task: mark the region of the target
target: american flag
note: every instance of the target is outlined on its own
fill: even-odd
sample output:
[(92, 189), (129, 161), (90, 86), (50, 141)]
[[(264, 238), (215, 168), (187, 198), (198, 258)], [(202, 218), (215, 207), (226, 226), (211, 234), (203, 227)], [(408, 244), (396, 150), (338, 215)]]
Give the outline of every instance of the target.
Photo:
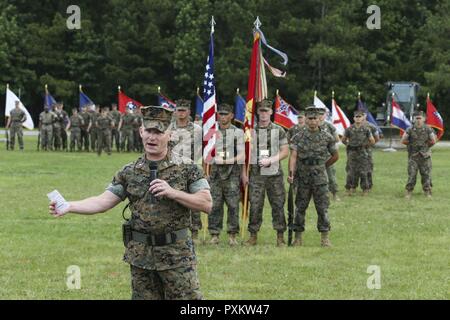
[(205, 162), (210, 163), (215, 155), (215, 148), (216, 138), (215, 134), (217, 129), (216, 120), (216, 96), (214, 72), (214, 41), (213, 43), (214, 26), (212, 25), (208, 58), (207, 59), (206, 68), (204, 76), (203, 91), (204, 102), (203, 111), (203, 157)]

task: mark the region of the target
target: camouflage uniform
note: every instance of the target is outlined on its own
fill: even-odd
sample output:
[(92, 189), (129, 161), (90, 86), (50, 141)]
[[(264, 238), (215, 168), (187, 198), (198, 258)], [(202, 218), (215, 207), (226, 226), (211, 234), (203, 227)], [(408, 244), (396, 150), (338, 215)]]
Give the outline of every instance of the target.
[(96, 111), (90, 111), (89, 114), (90, 112), (91, 121), (92, 123), (90, 131), (91, 149), (93, 151), (98, 150), (98, 133), (99, 131), (97, 125), (97, 120), (99, 116), (100, 118), (100, 113)]
[(62, 149), (67, 151), (68, 145), (68, 137), (67, 133), (65, 129), (67, 127), (69, 119), (69, 117), (66, 111), (65, 110), (61, 110), (61, 112), (63, 116), (62, 128), (61, 135)]
[(358, 128), (354, 123), (350, 127), (345, 130), (344, 135), (348, 140), (347, 149), (347, 163), (346, 167), (347, 173), (347, 181), (346, 186), (346, 190), (355, 189), (359, 180), (361, 181), (361, 189), (365, 191), (369, 190), (368, 173), (370, 170), (370, 164), (368, 148), (369, 146), (369, 139), (373, 138), (370, 128), (363, 124)]
[(97, 132), (97, 154), (101, 156), (102, 150), (102, 149), (106, 149), (105, 150), (109, 156), (111, 153), (111, 130), (114, 125), (114, 122), (109, 116), (105, 115), (101, 115), (97, 118), (96, 122)]
[[(328, 187), (330, 192), (334, 195), (338, 192), (338, 189), (336, 177), (336, 169), (334, 165), (332, 165), (326, 168), (327, 172), (328, 180)], [(336, 135), (337, 135), (335, 127), (330, 123), (326, 121), (324, 121), (324, 123), (320, 126), (323, 131), (325, 131), (335, 138), (335, 143), (336, 141)]]
[[(256, 164), (250, 164), (249, 185), (249, 194), (250, 212), (248, 229), (250, 233), (254, 234), (259, 231), (263, 220), (263, 212), (265, 195), (266, 191), (272, 210), (272, 221), (273, 227), (278, 233), (286, 231), (286, 221), (284, 211), (285, 195), (285, 191), (283, 173), (280, 163), (278, 163), (278, 170), (266, 175), (264, 171), (269, 172), (271, 168), (261, 168)], [(266, 128), (260, 128), (258, 124), (255, 127), (256, 137), (259, 141), (260, 132), (267, 133), (267, 145), (263, 146), (258, 143), (256, 151), (259, 159), (263, 157), (269, 157), (279, 152), (282, 146), (288, 144), (286, 134), (283, 128), (271, 122)], [(277, 145), (272, 146), (272, 139)], [(278, 133), (278, 138), (272, 135)], [(271, 167), (277, 166), (273, 163)], [(253, 143), (256, 143), (256, 138)]]
[(416, 183), (416, 179), (418, 171), (420, 172), (423, 191), (427, 192), (431, 192), (432, 185), (431, 182), (431, 178), (432, 164), (430, 147), (428, 141), (434, 139), (435, 134), (432, 128), (425, 124), (420, 128), (414, 125), (406, 130), (405, 134), (407, 135), (406, 141), (409, 141), (408, 150), (408, 180), (406, 186), (406, 191), (413, 191)]
[(51, 111), (45, 111), (40, 113), (39, 120), (41, 125), (40, 129), (41, 141), (41, 148), (44, 150), (49, 150), (47, 149), (53, 150), (53, 144), (52, 146), (53, 138), (53, 124), (55, 120), (55, 114)]
[(85, 111), (81, 111), (80, 115), (83, 119), (83, 124), (81, 127), (81, 143), (84, 148), (85, 151), (89, 151), (89, 134), (88, 129), (89, 125), (91, 122), (91, 118), (89, 112)]
[(305, 125), (296, 124), (287, 131), (286, 135), (289, 144), (291, 143), (293, 138), (301, 131), (305, 128)]
[(305, 229), (305, 214), (312, 196), (313, 198), (318, 217), (317, 228), (320, 233), (330, 231), (330, 224), (328, 216), (329, 198), (328, 191), (328, 177), (325, 163), (330, 157), (330, 155), (337, 152), (335, 140), (335, 137), (331, 135), (320, 127), (319, 130), (314, 132), (307, 128), (294, 138), (290, 146), (291, 149), (297, 151), (297, 173), (298, 182), (296, 197), (296, 211), (293, 230), (297, 232), (303, 232)]
[(20, 109), (15, 108), (10, 111), (10, 149), (14, 151), (15, 139), (16, 134), (17, 136), (20, 149), (23, 150), (24, 146), (23, 141), (23, 135), (22, 126), (25, 121), (26, 121), (27, 117), (24, 111)]
[(143, 118), (141, 113), (135, 113), (134, 115), (135, 119), (132, 125), (133, 129), (133, 135), (134, 147), (134, 151), (141, 152), (143, 151), (143, 147), (142, 140), (140, 137), (139, 128), (141, 127)]
[(130, 113), (125, 113), (127, 114), (122, 115), (121, 139), (121, 150), (125, 152), (125, 142), (127, 145), (127, 149), (126, 149), (128, 152), (134, 150), (134, 140), (133, 127), (133, 123), (135, 119), (134, 115)]
[[(173, 121), (169, 127), (172, 131), (170, 146), (173, 151), (185, 157), (188, 157), (192, 160), (197, 163), (200, 158), (201, 160), (202, 134), (202, 128), (192, 122), (189, 122), (186, 127), (178, 127), (176, 121)], [(190, 229), (192, 233), (202, 229), (201, 214), (200, 212), (192, 212), (191, 219), (192, 221)]]
[[(374, 165), (373, 162), (373, 146), (366, 147), (369, 154), (369, 156), (370, 170), (367, 176), (369, 183), (369, 189), (372, 189), (373, 185), (373, 181), (372, 177)], [(380, 139), (380, 133), (379, 133), (377, 128), (374, 124), (367, 121), (366, 124), (370, 129), (375, 140), (376, 141)]]
[(118, 125), (120, 121), (121, 115), (121, 114), (118, 110), (114, 110), (110, 112), (110, 115), (114, 122), (115, 126), (112, 130), (111, 148), (111, 150), (115, 142), (116, 150), (118, 153), (120, 150), (120, 133), (118, 129)]
[(82, 117), (78, 114), (70, 116), (70, 124), (71, 122), (70, 129), (70, 133), (71, 131), (70, 138), (70, 149), (71, 153), (73, 151), (75, 147), (75, 142), (77, 145), (78, 151), (82, 151), (81, 131), (81, 127), (84, 125), (84, 121)]
[[(155, 199), (148, 191), (150, 182), (150, 162), (144, 154), (137, 161), (126, 166), (116, 174), (107, 190), (113, 193), (123, 200), (129, 198), (129, 207), (132, 214), (129, 223), (132, 231), (130, 240), (126, 244), (126, 249), (123, 260), (131, 265), (132, 299), (202, 299), (196, 269), (196, 257), (192, 240), (189, 236), (188, 229), (190, 222), (190, 210), (176, 201), (164, 197)], [(158, 178), (164, 180), (174, 189), (189, 193), (195, 193), (201, 190), (209, 189), (208, 183), (204, 177), (202, 169), (187, 159), (169, 151), (165, 158), (156, 162), (158, 173)], [(160, 131), (166, 131), (170, 120), (170, 112), (160, 107), (143, 107), (145, 128), (154, 128)]]
[[(219, 235), (223, 227), (224, 205), (224, 201), (228, 207), (227, 220), (227, 234), (237, 234), (239, 231), (239, 213), (240, 191), (240, 176), (242, 168), (241, 164), (233, 163), (235, 164), (213, 164), (211, 167), (210, 179), (211, 193), (213, 201), (213, 207), (211, 212), (208, 216), (208, 230), (211, 235)], [(227, 129), (219, 129), (216, 136), (216, 157), (220, 157), (224, 160), (236, 157), (244, 152), (243, 143), (243, 131), (232, 125)], [(231, 146), (231, 139), (230, 135), (234, 135), (233, 144)]]
[(64, 114), (58, 108), (54, 111), (55, 117), (55, 121), (53, 125), (53, 132), (54, 144), (55, 150), (60, 150), (62, 146), (62, 132), (64, 129), (64, 119), (65, 121)]

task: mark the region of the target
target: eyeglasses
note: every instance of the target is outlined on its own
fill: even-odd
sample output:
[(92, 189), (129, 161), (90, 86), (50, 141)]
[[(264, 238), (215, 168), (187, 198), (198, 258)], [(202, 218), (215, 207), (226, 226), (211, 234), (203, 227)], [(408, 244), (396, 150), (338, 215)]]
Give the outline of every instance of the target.
[(363, 116), (362, 115), (355, 115), (355, 118), (359, 118)]
[(316, 116), (312, 116), (307, 118), (310, 120), (317, 120), (317, 117)]

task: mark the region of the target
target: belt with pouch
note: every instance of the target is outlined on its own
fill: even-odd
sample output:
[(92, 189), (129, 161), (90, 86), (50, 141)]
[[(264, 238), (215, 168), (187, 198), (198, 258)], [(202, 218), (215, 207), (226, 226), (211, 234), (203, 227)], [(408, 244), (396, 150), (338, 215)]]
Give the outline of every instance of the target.
[(157, 234), (147, 233), (143, 233), (136, 231), (132, 231), (131, 235), (132, 235), (131, 239), (135, 241), (143, 243), (152, 246), (163, 246), (172, 244), (179, 240), (183, 240), (188, 238), (188, 229), (187, 228), (183, 229), (168, 233)]

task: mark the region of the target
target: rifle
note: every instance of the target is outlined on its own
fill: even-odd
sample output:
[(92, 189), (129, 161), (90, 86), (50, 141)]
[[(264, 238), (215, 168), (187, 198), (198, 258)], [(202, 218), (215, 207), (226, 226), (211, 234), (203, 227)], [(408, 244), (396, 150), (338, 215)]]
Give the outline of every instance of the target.
[(10, 141), (9, 138), (9, 129), (7, 128), (5, 128), (6, 144), (6, 150), (9, 150)]
[(292, 182), (289, 187), (288, 196), (288, 246), (292, 245), (293, 226), (294, 214), (294, 202), (293, 191), (294, 187)]

